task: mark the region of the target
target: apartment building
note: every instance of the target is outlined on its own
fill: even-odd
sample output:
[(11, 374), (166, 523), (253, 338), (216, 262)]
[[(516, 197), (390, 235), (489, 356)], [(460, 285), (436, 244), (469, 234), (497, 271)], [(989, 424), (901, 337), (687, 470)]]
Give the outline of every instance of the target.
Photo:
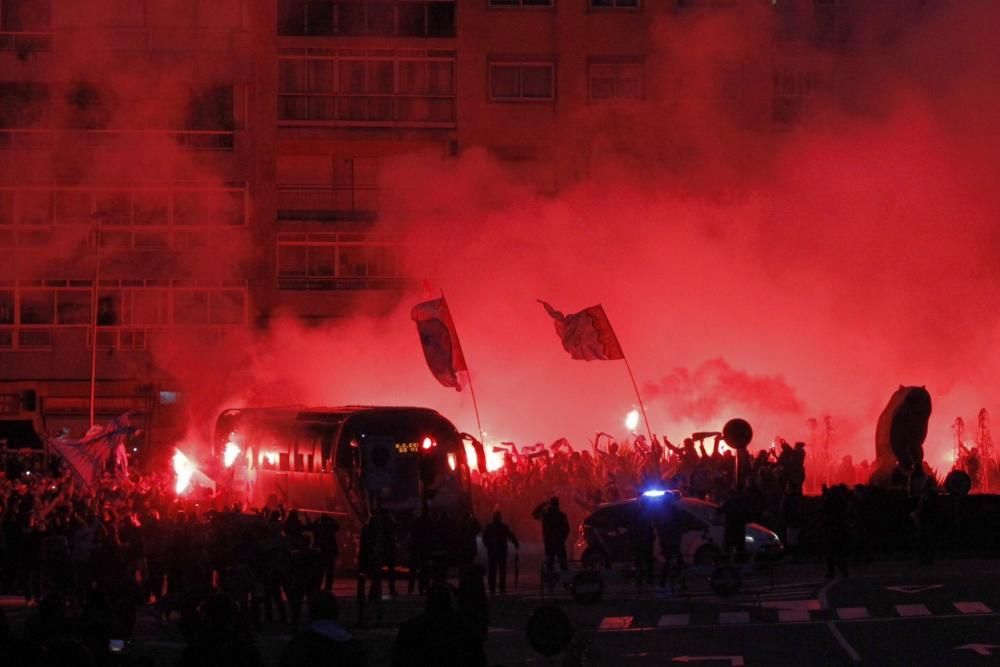
[[(31, 441), (30, 432), (80, 431), (90, 423), (91, 380), (94, 376), (96, 422), (133, 408), (167, 425), (183, 403), (174, 378), (159, 364), (159, 351), (234, 340), (285, 312), (312, 322), (390, 308), (404, 286), (402, 237), (380, 217), (381, 165), (398, 156), (420, 153), (449, 160), (473, 148), (483, 148), (544, 194), (592, 176), (609, 157), (649, 149), (648, 127), (684, 133), (672, 120), (685, 105), (718, 121), (766, 136), (794, 123), (818, 91), (835, 92), (845, 87), (840, 66), (857, 44), (877, 42), (927, 4), (916, 0), (886, 0), (877, 11), (857, 0), (89, 0), (0, 0), (0, 247), (8, 261), (0, 263), (0, 440)], [(697, 39), (710, 22), (724, 22), (729, 35), (752, 32), (755, 49), (702, 48)], [(179, 434), (165, 426), (151, 433), (153, 441), (168, 441)]]
[(193, 0), (185, 3), (154, 0), (3, 0), (0, 4), (0, 249), (6, 259), (0, 265), (0, 437), (13, 446), (35, 443), (29, 432), (82, 432), (91, 422), (91, 376), (96, 376), (93, 420), (101, 423), (128, 409), (167, 417), (177, 406), (177, 392), (153, 361), (152, 351), (191, 341), (222, 340), (251, 323), (250, 282), (257, 215), (253, 198), (260, 151), (252, 129), (258, 123), (255, 99), (257, 15), (245, 0)]

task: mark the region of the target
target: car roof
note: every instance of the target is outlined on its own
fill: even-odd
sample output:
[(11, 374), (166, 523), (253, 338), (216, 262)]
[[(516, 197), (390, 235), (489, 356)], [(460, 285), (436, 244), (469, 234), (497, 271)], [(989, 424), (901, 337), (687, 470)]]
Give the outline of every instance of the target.
[[(640, 498), (634, 497), (624, 500), (607, 502), (599, 504), (592, 513), (593, 514), (603, 511), (612, 510), (616, 508), (622, 508), (638, 504)], [(689, 507), (696, 507), (708, 510), (717, 510), (719, 506), (714, 503), (693, 497), (681, 497), (678, 502)]]

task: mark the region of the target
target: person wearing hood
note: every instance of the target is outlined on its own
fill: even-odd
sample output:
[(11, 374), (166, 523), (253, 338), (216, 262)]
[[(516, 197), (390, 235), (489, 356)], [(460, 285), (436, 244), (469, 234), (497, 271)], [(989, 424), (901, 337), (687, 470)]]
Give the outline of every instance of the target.
[(279, 663), (280, 667), (301, 667), (324, 664), (336, 665), (340, 667), (366, 667), (368, 663), (363, 647), (339, 622), (339, 610), (336, 598), (331, 592), (321, 591), (313, 594), (309, 599), (309, 624), (285, 646)]

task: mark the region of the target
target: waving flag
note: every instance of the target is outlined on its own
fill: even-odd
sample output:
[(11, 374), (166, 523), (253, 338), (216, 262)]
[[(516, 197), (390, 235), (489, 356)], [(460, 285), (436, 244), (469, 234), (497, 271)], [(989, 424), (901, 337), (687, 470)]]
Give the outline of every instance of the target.
[(56, 437), (48, 440), (49, 446), (64, 459), (69, 466), (75, 479), (87, 486), (91, 485), (99, 479), (110, 459), (115, 458), (116, 475), (127, 476), (127, 456), (125, 447), (128, 437), (138, 430), (132, 424), (130, 419), (131, 413), (125, 413), (103, 427), (94, 426), (81, 438)]
[(445, 299), (443, 298), (418, 303), (411, 311), (411, 318), (415, 321), (427, 364), (431, 372), (442, 385), (461, 391), (464, 378), (460, 378), (459, 373), (467, 373), (467, 368), (456, 331)]
[(546, 302), (539, 300), (555, 323), (555, 328), (564, 348), (573, 359), (592, 360), (613, 360), (624, 359), (623, 352), (610, 323), (600, 304), (585, 309), (577, 313), (566, 315), (556, 310)]

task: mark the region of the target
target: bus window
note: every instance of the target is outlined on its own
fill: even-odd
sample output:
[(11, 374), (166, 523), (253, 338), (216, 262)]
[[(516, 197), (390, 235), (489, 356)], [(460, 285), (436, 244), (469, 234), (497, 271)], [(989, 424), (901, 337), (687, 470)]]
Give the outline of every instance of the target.
[(290, 471), (290, 456), (288, 452), (279, 452), (279, 471)]

